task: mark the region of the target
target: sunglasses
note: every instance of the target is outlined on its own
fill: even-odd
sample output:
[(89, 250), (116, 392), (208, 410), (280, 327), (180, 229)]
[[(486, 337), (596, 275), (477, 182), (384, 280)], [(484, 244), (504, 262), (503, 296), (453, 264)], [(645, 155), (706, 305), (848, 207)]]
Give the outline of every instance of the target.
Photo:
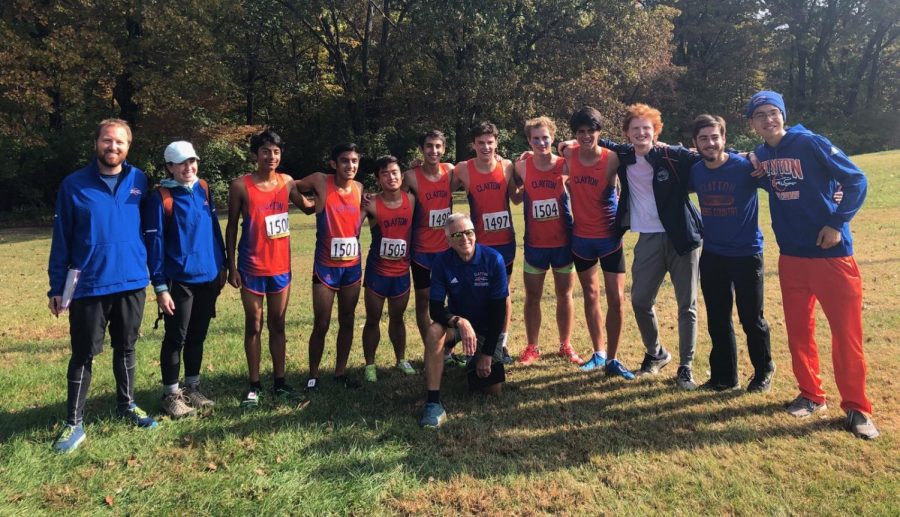
[(450, 237), (455, 240), (459, 240), (465, 237), (474, 237), (475, 233), (474, 229), (466, 229), (466, 230), (455, 232), (450, 234)]

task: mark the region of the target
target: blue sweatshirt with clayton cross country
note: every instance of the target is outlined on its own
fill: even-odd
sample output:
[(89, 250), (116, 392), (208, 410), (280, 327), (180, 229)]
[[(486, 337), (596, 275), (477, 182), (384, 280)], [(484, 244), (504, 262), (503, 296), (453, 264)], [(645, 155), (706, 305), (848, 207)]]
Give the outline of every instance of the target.
[(703, 241), (704, 250), (723, 256), (744, 257), (758, 254), (763, 251), (763, 236), (758, 223), (758, 180), (750, 175), (754, 169), (750, 161), (737, 154), (729, 153), (727, 161), (715, 169), (710, 169), (703, 159), (693, 165), (688, 182), (689, 189), (697, 193), (704, 228)]
[(148, 181), (143, 171), (124, 162), (114, 191), (101, 179), (96, 157), (88, 166), (69, 175), (63, 180), (57, 198), (48, 271), (50, 286), (48, 296), (61, 296), (69, 268), (80, 270), (81, 274), (74, 293), (73, 299), (110, 294), (144, 288), (148, 283), (145, 246), (141, 234), (141, 204), (148, 191)]
[(160, 190), (151, 193), (143, 210), (143, 234), (148, 256), (147, 263), (152, 284), (156, 287), (164, 286), (169, 280), (191, 284), (209, 282), (216, 279), (223, 267), (225, 258), (222, 234), (215, 207), (198, 180), (190, 189), (172, 180), (163, 180), (161, 186), (166, 187), (172, 196), (172, 212), (170, 218), (165, 216)]
[[(867, 190), (867, 179), (861, 170), (839, 149), (826, 138), (808, 130), (800, 124), (789, 128), (783, 138), (774, 148), (765, 143), (758, 146), (755, 152), (766, 175), (762, 182), (769, 195), (772, 224), (781, 253), (785, 255), (810, 258), (828, 258), (850, 256), (853, 252), (849, 222), (863, 204)], [(823, 249), (816, 245), (817, 235), (825, 225), (841, 231), (841, 242), (832, 248)], [(839, 185), (843, 191), (843, 198), (840, 204), (833, 202), (833, 196)]]

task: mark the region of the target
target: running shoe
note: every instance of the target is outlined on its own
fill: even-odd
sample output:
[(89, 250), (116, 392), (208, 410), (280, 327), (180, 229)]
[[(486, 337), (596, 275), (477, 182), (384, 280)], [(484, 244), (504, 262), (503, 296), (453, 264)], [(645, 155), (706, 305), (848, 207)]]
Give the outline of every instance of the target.
[(246, 409), (253, 409), (258, 407), (259, 403), (260, 390), (257, 388), (250, 388), (246, 393), (244, 399), (240, 402), (240, 407)]
[(119, 416), (125, 419), (138, 427), (150, 429), (155, 428), (159, 425), (156, 421), (134, 403), (132, 403), (126, 410), (119, 410)]
[(56, 452), (63, 453), (70, 453), (76, 450), (85, 439), (86, 435), (82, 424), (74, 425), (75, 426), (66, 424), (63, 428), (60, 434), (53, 444), (53, 448)]
[(447, 415), (441, 403), (437, 402), (425, 403), (422, 414), (419, 420), (419, 426), (427, 428), (438, 428), (446, 421)]
[(519, 363), (526, 366), (531, 364), (537, 361), (540, 357), (540, 352), (537, 347), (537, 346), (533, 344), (529, 344), (526, 348), (522, 353), (519, 359)]
[(353, 390), (361, 388), (362, 386), (358, 381), (344, 374), (333, 376), (334, 382), (343, 385), (346, 389)]
[(198, 409), (210, 408), (215, 406), (215, 402), (207, 397), (201, 391), (198, 383), (193, 385), (187, 385), (182, 391), (191, 406)]
[(675, 381), (679, 388), (686, 390), (696, 390), (698, 386), (693, 379), (691, 366), (683, 365), (678, 368)]
[(404, 374), (409, 375), (414, 375), (418, 373), (413, 367), (409, 361), (405, 360), (401, 360), (396, 364), (396, 368), (403, 372)]
[(826, 410), (827, 406), (824, 402), (819, 404), (801, 395), (793, 400), (786, 408), (787, 412), (791, 415), (798, 418), (803, 418), (808, 417), (817, 412)]
[(502, 348), (502, 357), (501, 359), (503, 364), (508, 365), (514, 364), (514, 360), (510, 355), (506, 346), (505, 346), (503, 347)]
[(606, 365), (606, 359), (602, 353), (603, 352), (594, 352), (589, 360), (580, 366), (581, 371), (591, 371), (595, 369), (602, 368)]
[(174, 419), (188, 417), (196, 416), (196, 410), (189, 406), (187, 397), (184, 394), (182, 390), (177, 390), (174, 392), (163, 396), (161, 405), (164, 412)]
[(560, 344), (559, 350), (557, 355), (561, 357), (567, 358), (570, 362), (574, 364), (580, 365), (584, 362), (580, 357), (572, 348), (570, 344), (566, 343), (567, 344)]
[(277, 401), (292, 401), (301, 397), (296, 389), (291, 386), (287, 384), (282, 384), (279, 386), (273, 387), (272, 392), (273, 398)]
[(757, 392), (758, 393), (770, 391), (773, 377), (775, 372), (775, 367), (773, 363), (770, 368), (762, 372), (754, 374), (754, 375), (747, 387), (747, 391), (751, 393)]
[(867, 439), (876, 439), (880, 434), (871, 419), (863, 413), (857, 410), (848, 411), (845, 423), (845, 428), (858, 438)]
[(451, 353), (445, 356), (444, 361), (445, 366), (455, 366), (459, 368), (465, 368), (468, 361), (467, 356), (463, 356)]
[(365, 365), (364, 374), (364, 378), (366, 382), (375, 383), (377, 382), (377, 373), (375, 364)]
[(636, 373), (637, 376), (652, 375), (658, 374), (661, 369), (670, 363), (672, 358), (670, 353), (664, 349), (661, 348), (661, 352), (659, 356), (655, 356), (645, 353), (645, 356), (640, 368)]
[(617, 359), (614, 359), (607, 362), (605, 368), (606, 376), (610, 377), (615, 376), (621, 377), (627, 380), (631, 380), (635, 379), (635, 375), (629, 370)]

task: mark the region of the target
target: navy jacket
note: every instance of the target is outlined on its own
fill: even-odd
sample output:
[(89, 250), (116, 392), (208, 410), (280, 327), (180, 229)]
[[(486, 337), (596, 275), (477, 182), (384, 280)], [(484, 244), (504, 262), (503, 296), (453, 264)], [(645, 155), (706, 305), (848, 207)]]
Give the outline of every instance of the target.
[(141, 234), (141, 204), (148, 191), (148, 181), (143, 171), (125, 162), (113, 193), (101, 178), (96, 158), (87, 166), (71, 174), (64, 179), (58, 193), (48, 269), (50, 288), (47, 296), (61, 296), (69, 268), (80, 270), (81, 275), (73, 295), (73, 299), (110, 294), (143, 288), (148, 284), (146, 251)]
[[(691, 167), (701, 158), (700, 154), (679, 146), (658, 147), (654, 145), (646, 157), (653, 169), (654, 174), (653, 189), (659, 217), (668, 237), (677, 253), (683, 255), (699, 247), (702, 241), (703, 224), (698, 209), (689, 198), (688, 183)], [(615, 225), (620, 238), (630, 227), (630, 217), (629, 188), (626, 171), (626, 167), (636, 163), (634, 147), (630, 144), (620, 144), (601, 138), (600, 145), (616, 152), (620, 162), (618, 174), (622, 185), (622, 192), (616, 215)]]

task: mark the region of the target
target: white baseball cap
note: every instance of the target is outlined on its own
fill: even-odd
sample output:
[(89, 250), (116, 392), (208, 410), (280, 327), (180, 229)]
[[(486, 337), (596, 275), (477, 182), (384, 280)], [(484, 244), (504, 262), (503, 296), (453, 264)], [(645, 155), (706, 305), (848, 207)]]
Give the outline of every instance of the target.
[(191, 143), (186, 141), (175, 141), (168, 145), (164, 152), (164, 158), (166, 163), (170, 163), (179, 164), (191, 158), (199, 160), (199, 159)]

